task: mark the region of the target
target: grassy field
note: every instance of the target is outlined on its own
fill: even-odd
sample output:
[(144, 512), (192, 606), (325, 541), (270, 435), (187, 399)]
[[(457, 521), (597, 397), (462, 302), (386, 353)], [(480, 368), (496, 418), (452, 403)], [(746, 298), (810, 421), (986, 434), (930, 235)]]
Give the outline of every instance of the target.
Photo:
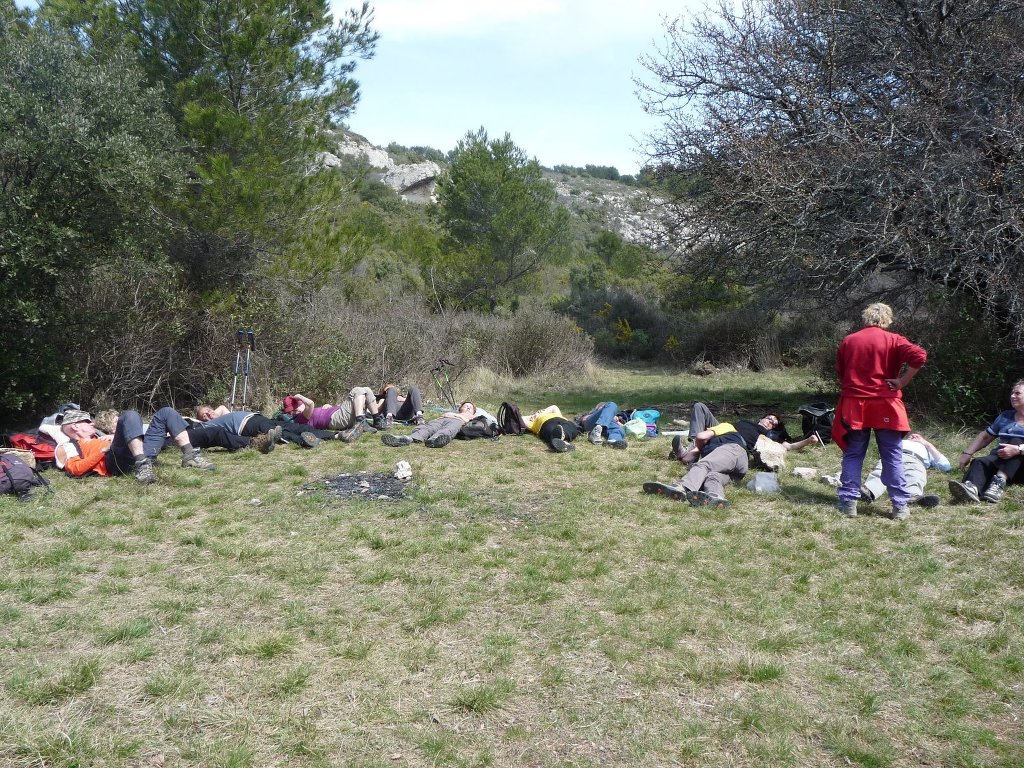
[[(1024, 594), (1022, 489), (1013, 486), (1001, 504), (916, 510), (906, 524), (867, 514), (847, 521), (834, 514), (834, 489), (787, 474), (795, 465), (838, 471), (835, 446), (790, 456), (780, 495), (761, 496), (733, 487), (731, 509), (711, 512), (640, 493), (643, 480), (676, 480), (681, 467), (666, 460), (667, 437), (634, 443), (624, 452), (579, 443), (575, 453), (552, 454), (534, 437), (454, 443), (443, 450), (387, 448), (371, 435), (355, 445), (218, 455), (215, 474), (181, 470), (170, 450), (158, 467), (159, 484), (143, 488), (130, 479), (53, 480), (55, 494), (26, 504), (0, 499), (0, 766), (1024, 766)], [(574, 414), (602, 399), (678, 412), (694, 399), (709, 401), (725, 415), (751, 415), (765, 405), (793, 414), (819, 387), (805, 375), (724, 374), (703, 379), (651, 371), (596, 371), (555, 387), (527, 384), (497, 390), (481, 379), (459, 389), (490, 409), (511, 398), (527, 409), (555, 402)], [(414, 467), (405, 500), (345, 500), (302, 487), (342, 472), (389, 472), (400, 458)], [(953, 457), (972, 435), (932, 427), (928, 434)], [(945, 475), (936, 474), (929, 486), (948, 500)]]

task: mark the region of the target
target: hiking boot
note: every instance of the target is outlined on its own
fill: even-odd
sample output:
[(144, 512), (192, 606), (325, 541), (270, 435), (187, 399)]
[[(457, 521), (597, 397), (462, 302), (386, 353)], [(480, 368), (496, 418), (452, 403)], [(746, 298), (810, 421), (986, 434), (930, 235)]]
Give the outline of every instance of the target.
[(727, 509), (730, 503), (723, 497), (713, 495), (704, 491), (699, 491), (687, 494), (687, 499), (692, 506), (704, 508), (719, 509)]
[(854, 500), (840, 500), (837, 505), (837, 510), (840, 515), (847, 518), (855, 518), (857, 515), (857, 502)]
[(311, 432), (304, 432), (300, 434), (298, 442), (301, 447), (313, 449), (317, 447), (322, 443), (321, 439)]
[(339, 433), (338, 439), (346, 443), (351, 443), (358, 439), (367, 429), (368, 425), (364, 419), (360, 419), (355, 422), (352, 427)]
[(962, 481), (950, 480), (948, 486), (951, 494), (955, 502), (962, 503), (978, 503), (980, 499), (977, 487), (970, 481)]
[(414, 442), (411, 436), (405, 435), (401, 436), (390, 434), (383, 434), (381, 437), (381, 441), (386, 445), (392, 447), (398, 447), (411, 445)]
[(617, 449), (628, 449), (628, 442), (624, 439), (622, 440), (609, 441), (605, 443), (605, 447)]
[(145, 485), (155, 483), (157, 479), (155, 474), (155, 470), (152, 462), (147, 458), (143, 458), (135, 461), (133, 468), (133, 474), (138, 483)]
[(184, 455), (181, 462), (182, 468), (188, 468), (206, 470), (215, 470), (215, 465), (211, 462), (203, 457), (198, 449), (193, 448), (190, 454)]
[(680, 501), (686, 499), (687, 491), (680, 486), (658, 482), (645, 482), (642, 486), (643, 493), (648, 494), (654, 494), (666, 496), (673, 500)]
[(998, 503), (1004, 496), (1006, 485), (1006, 480), (1001, 474), (996, 474), (992, 479), (986, 488), (982, 496), (985, 501), (992, 503)]
[(907, 520), (910, 516), (910, 512), (908, 506), (898, 506), (894, 505), (889, 516), (891, 520), (899, 522)]
[(600, 425), (596, 425), (588, 434), (588, 441), (592, 444), (599, 445), (604, 442), (602, 435), (603, 429)]
[(250, 439), (249, 446), (264, 454), (268, 454), (274, 450), (276, 443), (271, 437), (270, 432), (259, 434)]
[(875, 499), (874, 494), (869, 490), (865, 484), (860, 487), (860, 501), (868, 504), (872, 503)]
[(921, 495), (910, 500), (909, 504), (925, 508), (933, 508), (939, 506), (941, 502), (941, 498), (938, 495), (932, 494)]
[(575, 447), (569, 442), (563, 439), (557, 437), (551, 438), (550, 444), (553, 451), (561, 453), (575, 450)]
[(365, 417), (359, 420), (363, 423), (363, 434), (373, 434), (377, 433), (378, 429), (368, 420)]
[(682, 457), (682, 453), (681, 449), (682, 445), (682, 435), (674, 435), (672, 441), (670, 454), (669, 452), (668, 458), (677, 460)]
[(395, 421), (393, 415), (389, 413), (385, 416), (384, 420), (383, 425), (380, 429), (388, 430), (393, 428)]
[(433, 448), (442, 448), (449, 444), (452, 438), (446, 434), (438, 434), (427, 439), (424, 443), (426, 447)]
[(388, 429), (387, 419), (383, 414), (379, 413), (375, 415), (374, 414), (372, 422), (374, 428), (378, 430), (384, 430)]
[(421, 412), (413, 418), (412, 423), (416, 426), (421, 426), (425, 424), (425, 419)]

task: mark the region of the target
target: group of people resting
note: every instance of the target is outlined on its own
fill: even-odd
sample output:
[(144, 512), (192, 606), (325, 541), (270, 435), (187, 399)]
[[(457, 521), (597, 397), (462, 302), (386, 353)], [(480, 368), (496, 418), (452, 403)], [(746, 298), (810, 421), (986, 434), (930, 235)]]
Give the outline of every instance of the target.
[[(394, 383), (376, 392), (367, 387), (354, 387), (340, 403), (320, 405), (300, 393), (286, 396), (278, 413), (270, 418), (256, 412), (201, 405), (192, 420), (167, 407), (156, 412), (147, 427), (136, 411), (101, 413), (94, 424), (90, 413), (70, 409), (56, 419), (56, 464), (73, 476), (133, 474), (142, 484), (155, 481), (153, 461), (169, 442), (180, 447), (183, 467), (204, 470), (215, 468), (199, 451), (214, 446), (233, 451), (251, 447), (268, 454), (281, 441), (312, 449), (326, 439), (351, 443), (364, 435), (381, 431), (384, 445), (399, 447), (420, 443), (432, 448), (445, 447), (474, 421), (493, 426), (495, 418), (469, 401), (429, 422), (424, 418), (421, 392), (411, 385), (404, 395)], [(950, 471), (951, 463), (930, 441), (911, 431), (901, 392), (928, 359), (925, 350), (889, 330), (893, 311), (885, 304), (871, 304), (863, 313), (864, 328), (845, 337), (837, 349), (836, 370), (841, 389), (832, 436), (844, 454), (838, 489), (838, 511), (845, 517), (856, 517), (858, 503), (872, 503), (888, 492), (894, 521), (907, 519), (910, 505), (936, 506), (940, 497), (925, 493), (928, 468)], [(793, 441), (779, 413), (768, 413), (756, 421), (719, 422), (707, 406), (697, 401), (690, 410), (688, 438), (674, 437), (670, 457), (688, 466), (688, 472), (677, 483), (644, 482), (643, 492), (665, 495), (698, 506), (726, 507), (725, 485), (740, 480), (749, 470), (749, 457), (762, 439), (791, 452), (819, 442), (815, 433)], [(1008, 484), (1024, 482), (1024, 382), (1014, 384), (1010, 394), (1011, 409), (1003, 412), (973, 439), (958, 461), (965, 478), (948, 482), (951, 495), (956, 502), (999, 502)], [(570, 452), (578, 435), (587, 434), (589, 442), (619, 449), (627, 448), (624, 416), (615, 402), (601, 402), (586, 414), (568, 420), (554, 404), (523, 417), (526, 427), (556, 452)], [(861, 479), (870, 431), (874, 430), (881, 459), (866, 479)], [(409, 435), (395, 435), (388, 431), (399, 420), (415, 426)], [(973, 456), (998, 438), (1000, 444), (984, 457)]]

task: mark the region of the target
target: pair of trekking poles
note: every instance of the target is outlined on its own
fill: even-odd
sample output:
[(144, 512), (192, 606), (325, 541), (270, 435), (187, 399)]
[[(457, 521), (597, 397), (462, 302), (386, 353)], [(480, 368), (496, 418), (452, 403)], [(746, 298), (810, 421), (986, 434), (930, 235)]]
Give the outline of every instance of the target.
[[(256, 349), (254, 330), (248, 330), (238, 329), (236, 336), (236, 360), (234, 368), (234, 377), (231, 395), (231, 409), (235, 411), (235, 402), (239, 374), (244, 374), (240, 408), (244, 409), (247, 404), (248, 391), (251, 372), (251, 355)], [(242, 355), (245, 350), (244, 363), (244, 369), (242, 363)]]

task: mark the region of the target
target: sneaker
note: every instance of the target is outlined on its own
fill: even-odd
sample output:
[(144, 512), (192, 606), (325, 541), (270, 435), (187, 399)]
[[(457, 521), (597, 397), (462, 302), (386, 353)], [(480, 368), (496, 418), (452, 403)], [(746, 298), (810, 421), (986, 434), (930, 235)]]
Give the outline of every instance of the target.
[(426, 447), (433, 448), (441, 448), (447, 445), (451, 442), (451, 437), (446, 434), (438, 434), (427, 439), (424, 443)]
[(268, 454), (275, 448), (276, 442), (272, 440), (269, 433), (260, 433), (250, 439), (249, 447), (253, 448), (263, 454)]
[(609, 441), (605, 443), (606, 447), (617, 449), (627, 449), (628, 445), (627, 440), (621, 440)]
[(556, 437), (551, 439), (550, 444), (553, 450), (560, 453), (573, 451), (575, 448), (571, 443), (561, 438)]
[(992, 479), (986, 488), (982, 496), (985, 501), (992, 503), (998, 503), (1004, 496), (1006, 485), (1006, 479), (997, 473)]
[(901, 522), (907, 520), (910, 516), (910, 512), (908, 506), (893, 506), (889, 516), (891, 520)]
[(599, 445), (604, 442), (602, 435), (603, 429), (600, 425), (596, 425), (588, 434), (588, 439), (591, 444)]
[(846, 501), (840, 500), (837, 505), (837, 509), (840, 515), (847, 518), (855, 518), (857, 515), (857, 502), (853, 500)]
[(203, 457), (198, 449), (193, 448), (191, 453), (187, 456), (183, 455), (181, 463), (182, 468), (188, 468), (206, 470), (215, 470), (215, 465), (211, 462)]
[(978, 503), (980, 500), (978, 490), (972, 482), (968, 481), (962, 481), (950, 480), (948, 486), (954, 501), (961, 503)]
[(410, 445), (414, 442), (412, 437), (406, 435), (400, 436), (392, 434), (384, 434), (380, 436), (382, 441), (385, 445), (392, 447), (398, 447)]
[(150, 484), (155, 483), (157, 479), (155, 474), (155, 470), (152, 462), (146, 458), (135, 461), (133, 469), (133, 474), (136, 480), (141, 484)]
[(348, 429), (340, 432), (338, 439), (339, 439), (346, 443), (351, 443), (358, 439), (367, 429), (368, 425), (364, 419), (359, 419)]
[(865, 484), (860, 487), (860, 501), (869, 504), (873, 503), (875, 499), (874, 494), (869, 490)]
[(658, 482), (645, 482), (642, 486), (643, 493), (662, 495), (674, 500), (679, 501), (686, 499), (687, 491), (679, 486)]
[(910, 500), (909, 504), (925, 508), (933, 508), (939, 506), (941, 502), (941, 498), (938, 495), (932, 494), (921, 495)]
[(322, 443), (321, 439), (311, 432), (304, 432), (300, 434), (298, 442), (301, 447), (313, 449), (317, 447)]

